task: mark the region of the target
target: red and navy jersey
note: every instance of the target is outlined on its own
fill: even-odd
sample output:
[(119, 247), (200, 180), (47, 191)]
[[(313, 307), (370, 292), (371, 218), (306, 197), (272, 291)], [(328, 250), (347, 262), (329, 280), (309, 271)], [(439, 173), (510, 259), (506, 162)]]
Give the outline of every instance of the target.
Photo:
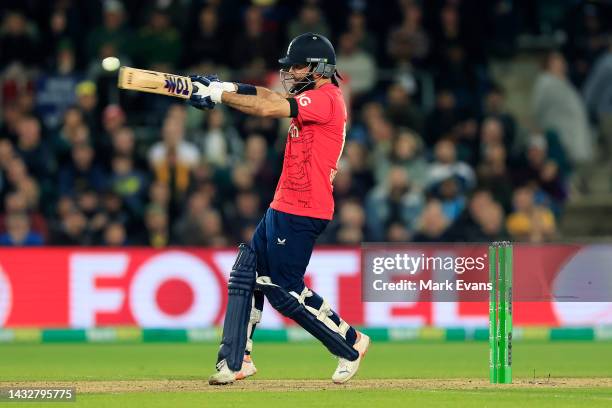
[(324, 219), (332, 219), (334, 210), (333, 191), (332, 183), (336, 173), (338, 162), (344, 146), (346, 129), (347, 113), (341, 90), (333, 84), (325, 84), (319, 88), (303, 92), (295, 98), (298, 106), (298, 115), (291, 121), (287, 138), (282, 172), (270, 208), (291, 214)]

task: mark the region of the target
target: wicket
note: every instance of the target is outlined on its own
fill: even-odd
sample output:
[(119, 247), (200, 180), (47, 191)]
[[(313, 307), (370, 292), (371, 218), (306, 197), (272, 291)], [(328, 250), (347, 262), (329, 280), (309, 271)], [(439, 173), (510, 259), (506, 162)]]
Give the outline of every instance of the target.
[(512, 272), (513, 250), (512, 243), (505, 241), (500, 242), (494, 242), (489, 245), (489, 279), (491, 286), (489, 297), (489, 364), (490, 382), (508, 384), (512, 382)]

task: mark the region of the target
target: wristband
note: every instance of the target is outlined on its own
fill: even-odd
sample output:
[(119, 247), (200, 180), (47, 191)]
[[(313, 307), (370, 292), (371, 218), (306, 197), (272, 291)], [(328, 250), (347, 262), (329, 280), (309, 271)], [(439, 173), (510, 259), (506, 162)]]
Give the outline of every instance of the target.
[(298, 104), (295, 98), (287, 98), (285, 99), (289, 102), (290, 108), (290, 113), (289, 117), (294, 118), (296, 118), (298, 115)]

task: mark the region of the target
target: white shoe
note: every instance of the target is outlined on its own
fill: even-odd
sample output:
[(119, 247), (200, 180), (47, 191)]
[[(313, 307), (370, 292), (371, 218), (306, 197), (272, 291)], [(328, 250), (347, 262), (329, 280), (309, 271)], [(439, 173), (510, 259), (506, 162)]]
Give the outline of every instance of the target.
[(217, 372), (209, 377), (209, 385), (221, 385), (230, 384), (237, 380), (237, 375), (238, 373), (231, 370), (228, 368), (225, 358), (216, 365)]
[(352, 378), (357, 372), (361, 361), (365, 355), (370, 344), (370, 338), (366, 335), (358, 331), (357, 332), (357, 338), (353, 347), (359, 352), (359, 356), (354, 362), (343, 358), (339, 358), (339, 363), (332, 377), (333, 382), (337, 384), (341, 384), (346, 382)]
[(236, 380), (241, 380), (254, 375), (257, 373), (257, 370), (252, 359), (250, 355), (245, 355), (243, 361), (241, 368), (241, 369), (236, 375)]

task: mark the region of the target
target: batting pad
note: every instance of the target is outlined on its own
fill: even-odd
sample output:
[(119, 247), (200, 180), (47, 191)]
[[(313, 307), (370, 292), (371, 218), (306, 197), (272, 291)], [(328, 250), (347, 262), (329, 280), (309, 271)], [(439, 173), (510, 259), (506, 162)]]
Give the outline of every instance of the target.
[(228, 285), (228, 304), (223, 327), (223, 335), (217, 361), (226, 360), (229, 369), (233, 371), (240, 371), (249, 335), (249, 323), (251, 316), (252, 299), (256, 276), (256, 255), (252, 248), (245, 244), (240, 244), (237, 258), (230, 274)]
[(259, 289), (263, 291), (272, 306), (283, 315), (292, 319), (312, 335), (324, 344), (332, 354), (353, 361), (357, 359), (359, 355), (357, 351), (346, 340), (346, 334), (350, 326), (345, 322), (341, 320), (339, 325), (330, 319), (331, 311), (331, 307), (324, 301), (319, 309), (305, 305), (305, 299), (313, 294), (306, 287), (299, 296), (296, 292), (288, 292), (283, 288), (273, 283), (268, 276), (259, 276), (256, 281)]

